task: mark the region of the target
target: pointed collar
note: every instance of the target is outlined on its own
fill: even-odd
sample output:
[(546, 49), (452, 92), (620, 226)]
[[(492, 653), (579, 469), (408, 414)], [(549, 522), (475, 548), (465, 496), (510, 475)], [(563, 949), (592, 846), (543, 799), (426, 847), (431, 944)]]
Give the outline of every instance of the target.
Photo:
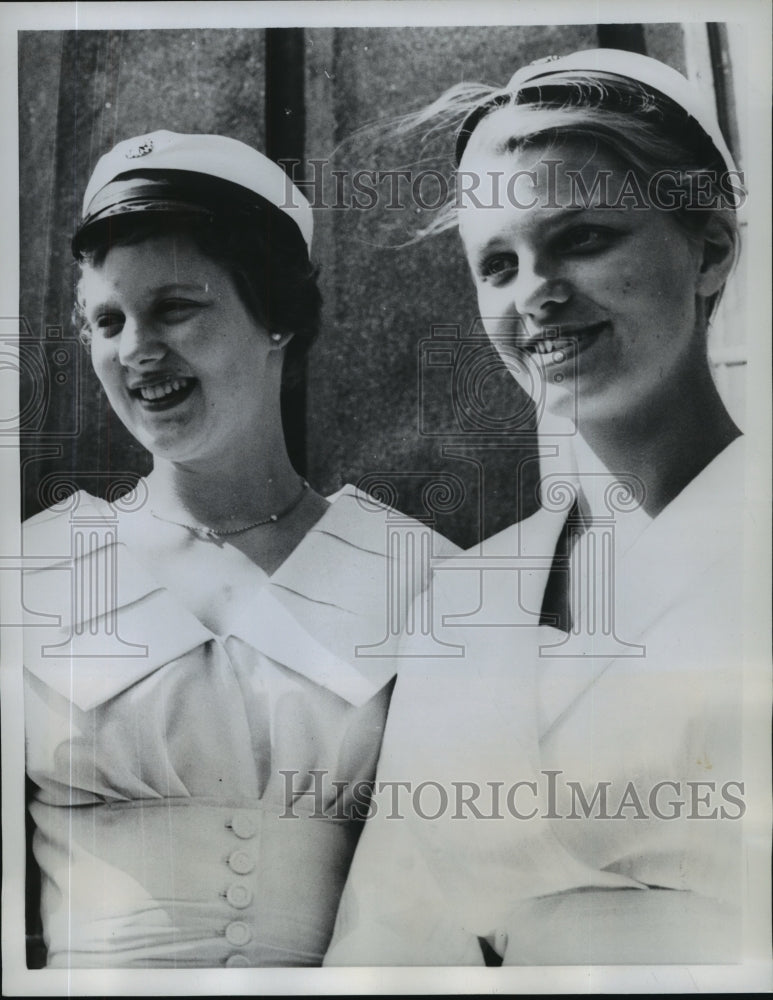
[[(207, 642), (224, 640), (205, 627), (167, 588), (160, 586), (119, 539), (119, 526), (106, 502), (82, 493), (60, 509), (47, 511), (25, 524), (25, 552), (31, 555), (53, 554), (50, 562), (25, 574), (25, 603), (29, 611), (24, 643), (27, 668), (41, 680), (86, 710), (106, 700), (171, 661)], [(355, 705), (363, 704), (387, 683), (395, 671), (391, 656), (358, 659), (355, 648), (378, 641), (386, 631), (385, 595), (389, 577), (388, 528), (394, 518), (405, 524), (407, 519), (348, 486), (331, 498), (331, 506), (271, 578), (256, 581), (256, 588), (229, 634)], [(114, 570), (116, 582), (109, 605), (83, 601), (73, 608), (72, 581), (98, 580)], [(79, 518), (92, 523), (85, 546), (73, 555), (72, 512), (77, 506)]]

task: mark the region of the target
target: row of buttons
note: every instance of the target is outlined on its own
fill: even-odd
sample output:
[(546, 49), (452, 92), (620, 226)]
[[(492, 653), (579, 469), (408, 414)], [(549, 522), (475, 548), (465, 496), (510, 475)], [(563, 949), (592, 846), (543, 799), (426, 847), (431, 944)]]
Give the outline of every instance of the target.
[[(253, 839), (257, 832), (257, 823), (253, 817), (245, 813), (236, 813), (227, 825), (236, 837), (242, 840)], [(230, 905), (237, 909), (246, 909), (253, 902), (253, 891), (249, 885), (241, 882), (235, 882), (227, 888), (226, 897)], [(247, 875), (255, 869), (256, 858), (249, 852), (243, 849), (235, 849), (228, 857), (227, 864), (232, 871), (239, 875)], [(248, 924), (242, 921), (233, 921), (226, 926), (225, 935), (226, 939), (233, 947), (243, 947), (248, 944), (252, 937), (252, 931)], [(225, 963), (225, 967), (249, 967), (251, 964), (247, 956), (239, 953), (229, 955)]]

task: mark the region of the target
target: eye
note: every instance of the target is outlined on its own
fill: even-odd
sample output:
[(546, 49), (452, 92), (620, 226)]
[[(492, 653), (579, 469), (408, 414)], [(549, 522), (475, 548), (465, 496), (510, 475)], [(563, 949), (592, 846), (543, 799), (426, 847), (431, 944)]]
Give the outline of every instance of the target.
[(191, 316), (201, 307), (201, 303), (193, 300), (178, 298), (161, 299), (156, 308), (159, 315), (165, 322), (172, 323), (182, 322)]
[(97, 315), (93, 326), (105, 337), (110, 337), (116, 335), (122, 328), (124, 321), (124, 315), (118, 312), (105, 312)]
[(570, 252), (591, 252), (604, 249), (614, 240), (614, 232), (600, 227), (583, 225), (574, 227), (563, 234), (559, 240), (560, 248)]
[(518, 260), (517, 255), (510, 253), (496, 253), (485, 258), (479, 270), (480, 276), (483, 280), (490, 280), (495, 284), (503, 282), (516, 273), (518, 268)]

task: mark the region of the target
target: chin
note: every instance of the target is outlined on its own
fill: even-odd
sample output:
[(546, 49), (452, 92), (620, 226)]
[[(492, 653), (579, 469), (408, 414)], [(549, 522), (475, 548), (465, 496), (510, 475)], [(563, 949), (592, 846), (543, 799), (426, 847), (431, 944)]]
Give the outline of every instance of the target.
[(185, 447), (179, 442), (160, 441), (152, 438), (144, 438), (138, 435), (137, 439), (142, 446), (156, 459), (168, 461), (172, 462), (177, 461), (184, 461), (190, 457), (192, 449), (189, 447)]
[(544, 394), (542, 399), (535, 402), (539, 418), (548, 417), (571, 420), (576, 423), (580, 412), (580, 407), (574, 385), (570, 383), (567, 388), (559, 387), (554, 384), (544, 385)]

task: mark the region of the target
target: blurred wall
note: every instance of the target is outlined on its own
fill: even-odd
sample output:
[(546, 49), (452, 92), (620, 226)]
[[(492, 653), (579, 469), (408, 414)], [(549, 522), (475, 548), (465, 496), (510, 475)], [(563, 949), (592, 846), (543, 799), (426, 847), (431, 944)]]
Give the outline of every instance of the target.
[[(474, 326), (476, 305), (457, 236), (452, 232), (407, 245), (424, 220), (407, 188), (397, 186), (403, 208), (388, 208), (383, 185), (374, 209), (353, 208), (343, 183), (337, 209), (335, 170), (393, 170), (417, 166), (417, 145), (362, 128), (420, 107), (462, 79), (503, 85), (518, 66), (535, 58), (603, 44), (645, 49), (683, 69), (682, 33), (679, 25), (618, 26), (625, 36), (615, 36), (614, 26), (552, 26), (547, 27), (320, 29), (282, 33), (256, 30), (199, 30), (91, 32), (22, 32), (19, 41), (21, 207), (23, 492), (27, 516), (76, 487), (103, 495), (149, 470), (149, 460), (109, 410), (70, 325), (74, 270), (68, 246), (87, 179), (98, 157), (120, 139), (159, 128), (227, 134), (295, 160), (297, 180), (317, 185), (315, 253), (325, 305), (323, 334), (309, 357), (306, 382), (289, 404), (298, 421), (293, 452), (315, 487), (328, 493), (346, 482), (362, 482), (407, 512), (432, 518), (439, 529), (466, 546), (529, 512), (536, 473), (532, 411)], [(450, 169), (449, 137), (438, 136), (419, 166)], [(288, 121), (290, 139), (266, 134), (266, 90), (270, 121)], [(294, 45), (274, 47), (267, 69), (267, 36), (287, 35)]]
[(370, 127), (422, 107), (461, 80), (503, 85), (519, 65), (541, 56), (597, 46), (597, 27), (593, 25), (564, 27), (369, 29), (307, 31), (307, 159), (325, 158), (336, 145), (332, 166), (325, 176), (329, 203), (339, 188), (329, 180), (332, 171), (378, 170), (384, 174), (375, 208), (327, 210), (319, 220), (317, 247), (326, 302), (325, 335), (308, 367), (308, 409), (319, 418), (309, 424), (306, 442), (311, 479), (333, 487), (366, 474), (366, 484), (411, 515), (432, 516), (438, 529), (466, 546), (518, 519), (532, 501), (536, 470), (532, 407), (499, 361), (475, 321), (477, 313), (475, 296), (456, 232), (448, 232), (407, 245), (432, 213), (421, 210), (441, 194), (440, 181), (415, 195), (407, 178), (399, 180), (393, 171), (435, 169), (448, 178), (452, 164), (453, 137), (446, 132), (420, 150), (416, 135), (401, 141)]

